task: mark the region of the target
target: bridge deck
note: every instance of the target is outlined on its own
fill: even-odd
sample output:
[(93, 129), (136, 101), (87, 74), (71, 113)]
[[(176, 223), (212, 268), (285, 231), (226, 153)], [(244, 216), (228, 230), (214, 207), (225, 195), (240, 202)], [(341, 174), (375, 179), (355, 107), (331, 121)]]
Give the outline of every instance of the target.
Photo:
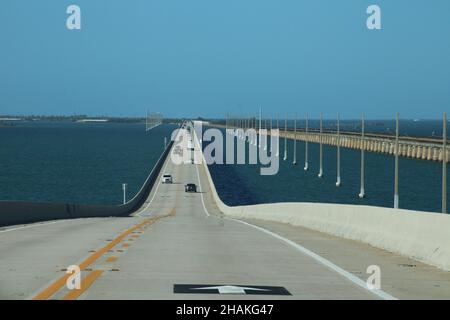
[[(256, 298), (273, 299), (283, 298), (306, 299), (375, 299), (384, 298), (357, 284), (354, 279), (333, 270), (333, 266), (338, 265), (361, 281), (366, 280), (365, 268), (372, 264), (379, 264), (382, 269), (382, 290), (398, 298), (450, 298), (450, 274), (365, 245), (324, 235), (316, 232), (284, 225), (257, 221), (250, 221), (284, 236), (326, 258), (327, 262), (322, 262), (300, 251), (296, 247), (251, 226), (224, 218), (213, 203), (202, 166), (190, 164), (175, 166), (167, 159), (163, 172), (170, 173), (174, 176), (174, 184), (157, 184), (149, 197), (149, 202), (132, 218), (82, 219), (52, 222), (0, 230), (0, 299), (50, 298), (57, 299), (190, 299)], [(293, 296), (263, 295), (177, 294), (173, 293), (173, 284), (268, 286), (284, 286)], [(73, 264), (80, 264), (83, 268), (82, 289), (69, 291), (65, 286), (64, 269)], [(184, 184), (190, 182), (200, 185), (200, 193), (184, 193)]]

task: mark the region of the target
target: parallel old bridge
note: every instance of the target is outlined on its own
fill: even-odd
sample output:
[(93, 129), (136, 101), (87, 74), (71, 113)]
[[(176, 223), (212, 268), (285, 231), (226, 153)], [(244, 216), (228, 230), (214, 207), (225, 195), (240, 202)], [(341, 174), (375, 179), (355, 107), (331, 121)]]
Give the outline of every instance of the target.
[[(300, 141), (316, 143), (327, 145), (336, 146), (353, 149), (394, 155), (395, 154), (396, 136), (376, 133), (364, 133), (363, 137), (361, 133), (356, 132), (328, 130), (309, 129), (301, 128), (296, 129), (279, 127), (279, 137)], [(438, 161), (442, 162), (444, 154), (443, 139), (423, 137), (398, 136), (398, 156), (431, 161)], [(254, 129), (258, 131), (258, 125), (247, 123), (241, 126), (242, 123), (225, 125), (213, 123), (212, 125), (223, 128), (233, 128)], [(444, 146), (447, 154), (446, 161), (450, 162), (450, 147)], [(269, 137), (271, 133), (270, 128), (262, 126), (262, 129), (266, 129)], [(274, 125), (273, 129), (277, 129)]]

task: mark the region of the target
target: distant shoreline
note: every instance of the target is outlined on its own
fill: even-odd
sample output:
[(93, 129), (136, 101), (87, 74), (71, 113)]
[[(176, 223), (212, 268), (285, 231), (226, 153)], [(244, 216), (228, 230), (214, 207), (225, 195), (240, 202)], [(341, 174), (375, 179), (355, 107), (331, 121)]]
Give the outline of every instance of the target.
[[(9, 126), (12, 124), (22, 122), (58, 122), (99, 123), (145, 123), (145, 117), (119, 117), (97, 116), (78, 115), (70, 116), (37, 116), (33, 115), (29, 116), (5, 115), (0, 115), (0, 126)], [(178, 119), (163, 119), (163, 123), (176, 122), (181, 121)]]

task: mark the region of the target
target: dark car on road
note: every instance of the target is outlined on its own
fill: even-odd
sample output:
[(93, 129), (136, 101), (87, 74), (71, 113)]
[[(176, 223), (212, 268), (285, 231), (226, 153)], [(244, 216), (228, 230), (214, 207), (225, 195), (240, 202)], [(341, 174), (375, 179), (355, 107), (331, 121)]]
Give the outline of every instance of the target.
[(196, 185), (192, 183), (189, 183), (185, 185), (185, 192), (195, 192), (193, 193), (197, 192), (197, 187)]

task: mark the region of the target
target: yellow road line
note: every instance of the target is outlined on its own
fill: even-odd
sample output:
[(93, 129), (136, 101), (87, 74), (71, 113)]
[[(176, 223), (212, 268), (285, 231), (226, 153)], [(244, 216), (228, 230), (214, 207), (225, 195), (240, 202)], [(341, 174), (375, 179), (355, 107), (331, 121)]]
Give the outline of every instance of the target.
[(76, 299), (88, 289), (92, 284), (103, 272), (103, 270), (93, 270), (93, 271), (89, 273), (86, 277), (82, 279), (81, 284), (81, 288), (79, 289), (74, 289), (64, 296), (63, 300), (74, 300)]
[[(107, 245), (95, 252), (84, 260), (79, 266), (80, 270), (83, 270), (94, 262), (103, 255), (108, 252), (125, 238), (138, 229), (145, 228), (152, 224), (160, 218), (174, 216), (176, 212), (176, 208), (172, 208), (169, 214), (162, 216), (150, 218), (139, 224), (125, 231), (113, 240)], [(45, 300), (51, 297), (65, 285), (68, 278), (71, 274), (65, 274), (47, 287), (33, 298), (33, 300)], [(77, 292), (81, 290), (85, 290), (100, 276), (103, 271), (99, 270), (93, 270), (85, 279), (85, 289), (82, 283), (82, 289), (78, 290), (73, 290), (64, 297), (64, 299), (74, 297), (75, 300), (82, 292), (77, 295)], [(130, 244), (124, 243), (121, 247), (128, 247)], [(122, 250), (118, 250), (116, 251), (122, 252)]]
[(107, 262), (113, 262), (117, 261), (118, 257), (116, 256), (111, 256), (107, 258), (106, 261)]
[(61, 277), (50, 285), (33, 298), (33, 300), (44, 300), (49, 298), (50, 297), (55, 293), (62, 287), (65, 285), (67, 280), (71, 274), (65, 274), (65, 275)]
[[(82, 280), (81, 289), (79, 290), (74, 290), (68, 293), (63, 299), (64, 300), (75, 300), (94, 283), (100, 276), (103, 272), (102, 270), (94, 270), (84, 279)], [(152, 223), (148, 223), (146, 226), (150, 225), (151, 224), (160, 218), (174, 216), (176, 213), (176, 209), (172, 208), (169, 214), (160, 217), (156, 217), (152, 222)], [(115, 261), (119, 258), (115, 256), (111, 256), (105, 261), (109, 262), (113, 262)], [(129, 244), (125, 243), (124, 242), (123, 246), (129, 246)]]
[[(81, 271), (91, 264), (108, 251), (120, 242), (131, 233), (137, 229), (147, 225), (155, 222), (157, 218), (150, 218), (139, 224), (127, 230), (120, 235), (114, 239), (107, 245), (95, 252), (84, 260), (79, 266)], [(71, 274), (65, 274), (35, 296), (32, 300), (44, 300), (49, 298), (53, 295), (65, 285), (68, 278)]]

